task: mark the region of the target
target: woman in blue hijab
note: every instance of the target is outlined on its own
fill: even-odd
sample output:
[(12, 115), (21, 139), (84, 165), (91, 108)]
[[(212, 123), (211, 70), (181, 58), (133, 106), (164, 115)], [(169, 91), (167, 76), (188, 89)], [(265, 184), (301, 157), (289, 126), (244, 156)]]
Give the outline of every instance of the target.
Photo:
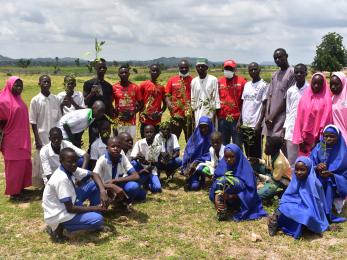
[(215, 171), (214, 177), (214, 181), (210, 190), (210, 199), (215, 205), (217, 212), (217, 216), (219, 220), (225, 220), (228, 218), (226, 211), (228, 206), (236, 210), (236, 214), (233, 214), (232, 218), (237, 221), (258, 219), (267, 215), (263, 208), (261, 201), (257, 193), (255, 174), (249, 162), (237, 145), (233, 144), (228, 144), (224, 150), (224, 157), (219, 163)]
[(335, 207), (337, 212), (341, 213), (347, 194), (347, 147), (339, 129), (334, 125), (327, 125), (323, 131), (323, 135), (320, 141), (312, 151), (310, 156), (316, 169), (317, 176), (323, 187), (328, 207), (328, 221), (337, 223), (345, 221), (345, 218), (337, 217), (332, 214), (333, 204)]
[(187, 182), (187, 186), (188, 190), (198, 190), (204, 182), (204, 175), (200, 171), (196, 169), (199, 163), (204, 162), (210, 160), (210, 156), (209, 149), (211, 145), (210, 137), (214, 129), (211, 119), (205, 116), (202, 116), (199, 121), (199, 125), (195, 129), (188, 141), (184, 152), (182, 166), (183, 173), (188, 177)]
[(274, 236), (279, 227), (286, 234), (292, 236), (297, 240), (301, 235), (303, 226), (305, 226), (311, 231), (318, 234), (321, 234), (329, 228), (329, 223), (327, 217), (327, 206), (324, 193), (320, 182), (316, 176), (312, 162), (308, 157), (302, 156), (295, 161), (295, 174), (292, 175), (292, 179), (288, 187), (282, 196), (279, 207), (276, 213), (269, 218), (268, 226), (270, 236)]

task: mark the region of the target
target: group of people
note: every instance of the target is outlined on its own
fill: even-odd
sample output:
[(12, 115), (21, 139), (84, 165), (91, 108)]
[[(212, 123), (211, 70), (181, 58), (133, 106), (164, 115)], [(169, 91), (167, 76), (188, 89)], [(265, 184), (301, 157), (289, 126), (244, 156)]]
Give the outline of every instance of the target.
[[(145, 201), (148, 191), (159, 194), (162, 190), (160, 175), (164, 171), (170, 181), (178, 170), (186, 178), (186, 191), (196, 191), (210, 184), (209, 197), (215, 207), (219, 220), (233, 219), (239, 221), (257, 219), (268, 215), (261, 204), (265, 201), (270, 201), (276, 196), (281, 196), (279, 207), (268, 219), (269, 234), (274, 235), (278, 229), (295, 238), (300, 237), (304, 228), (319, 234), (330, 228), (330, 223), (343, 222), (345, 218), (337, 216), (342, 210), (347, 194), (346, 138), (347, 134), (347, 97), (346, 76), (341, 72), (333, 73), (328, 84), (324, 73), (314, 73), (310, 82), (306, 81), (307, 67), (300, 63), (293, 68), (289, 66), (287, 52), (279, 47), (272, 56), (279, 68), (268, 83), (260, 77), (261, 67), (255, 62), (248, 64), (249, 81), (238, 75), (236, 62), (230, 59), (223, 62), (224, 75), (218, 79), (208, 73), (208, 61), (204, 58), (198, 58), (195, 66), (198, 76), (193, 79), (189, 74), (190, 67), (187, 60), (181, 60), (178, 66), (179, 74), (170, 78), (164, 88), (158, 81), (161, 72), (158, 63), (149, 67), (151, 79), (137, 85), (129, 80), (130, 70), (128, 65), (121, 65), (118, 71), (119, 81), (112, 86), (104, 79), (107, 68), (106, 61), (102, 59), (96, 61), (96, 77), (85, 82), (82, 93), (75, 90), (76, 78), (70, 75), (64, 77), (65, 91), (55, 95), (50, 92), (51, 80), (48, 75), (41, 75), (38, 85), (42, 91), (31, 99), (29, 111), (21, 98), (24, 82), (18, 77), (10, 77), (0, 95), (0, 143), (5, 163), (6, 188), (5, 193), (14, 201), (26, 200), (26, 187), (44, 185), (42, 203), (47, 230), (54, 240), (64, 239), (63, 231), (88, 230), (104, 230), (102, 212), (107, 211), (110, 205), (131, 211), (135, 201)], [(89, 137), (88, 151), (82, 150), (82, 135), (87, 129)], [(31, 157), (30, 124), (34, 135), (36, 151), (32, 161)], [(182, 130), (187, 143), (181, 158), (179, 140)], [(141, 138), (135, 142), (137, 115), (140, 123)], [(170, 121), (162, 121), (162, 116), (167, 107), (170, 113)], [(89, 199), (89, 207), (83, 203)]]

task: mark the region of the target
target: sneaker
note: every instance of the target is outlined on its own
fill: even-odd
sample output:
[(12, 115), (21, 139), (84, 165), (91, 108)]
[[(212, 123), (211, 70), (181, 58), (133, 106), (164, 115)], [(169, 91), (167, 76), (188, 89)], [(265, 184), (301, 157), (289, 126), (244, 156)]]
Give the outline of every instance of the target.
[(275, 212), (274, 214), (268, 217), (268, 232), (270, 236), (274, 236), (276, 233), (278, 229), (278, 216)]

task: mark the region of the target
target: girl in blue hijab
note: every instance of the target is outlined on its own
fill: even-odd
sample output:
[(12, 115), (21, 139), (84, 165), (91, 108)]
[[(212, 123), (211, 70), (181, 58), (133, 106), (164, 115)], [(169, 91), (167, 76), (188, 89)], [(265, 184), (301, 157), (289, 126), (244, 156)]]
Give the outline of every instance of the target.
[(188, 190), (198, 190), (204, 182), (204, 175), (200, 171), (196, 169), (199, 163), (204, 162), (210, 160), (210, 156), (209, 149), (211, 145), (211, 140), (210, 142), (211, 135), (214, 129), (211, 119), (205, 116), (202, 116), (199, 121), (198, 125), (189, 139), (185, 148), (183, 157), (182, 168), (184, 175), (188, 176), (187, 182), (187, 186)]
[(214, 181), (210, 190), (210, 199), (215, 205), (217, 212), (217, 216), (219, 220), (225, 220), (228, 218), (226, 211), (228, 206), (236, 210), (236, 213), (232, 216), (234, 220), (238, 221), (258, 219), (267, 215), (263, 208), (261, 201), (257, 193), (256, 180), (254, 172), (249, 162), (237, 145), (233, 144), (228, 144), (224, 150), (224, 157), (219, 163), (215, 171), (214, 177)]
[(323, 131), (323, 135), (320, 141), (312, 151), (310, 156), (316, 169), (316, 173), (323, 187), (328, 207), (328, 221), (337, 223), (345, 221), (345, 218), (337, 217), (332, 214), (333, 206), (334, 205), (338, 213), (341, 213), (347, 194), (347, 149), (345, 141), (341, 134), (340, 130), (334, 125), (327, 125)]
[(279, 207), (276, 213), (269, 218), (268, 226), (270, 236), (274, 236), (279, 227), (286, 234), (292, 236), (297, 240), (301, 235), (303, 226), (305, 226), (311, 231), (318, 234), (321, 234), (329, 228), (329, 223), (327, 217), (327, 206), (324, 193), (320, 182), (316, 176), (312, 162), (308, 157), (302, 156), (296, 159), (294, 174), (292, 175), (292, 179), (288, 187), (282, 196)]

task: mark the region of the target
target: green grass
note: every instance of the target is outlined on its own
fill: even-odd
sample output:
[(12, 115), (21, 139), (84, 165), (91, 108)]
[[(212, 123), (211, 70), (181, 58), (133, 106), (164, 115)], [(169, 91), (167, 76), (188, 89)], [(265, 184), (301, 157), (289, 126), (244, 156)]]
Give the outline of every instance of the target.
[[(68, 243), (56, 244), (51, 242), (47, 234), (43, 231), (45, 227), (41, 205), (41, 201), (37, 199), (38, 191), (34, 191), (33, 200), (29, 203), (19, 204), (11, 203), (6, 196), (0, 195), (0, 259), (15, 258), (45, 259), (70, 258), (101, 259), (109, 258), (120, 259), (164, 259), (303, 259), (345, 259), (347, 243), (347, 224), (342, 224), (342, 232), (326, 232), (322, 238), (311, 234), (304, 234), (303, 238), (298, 241), (282, 234), (272, 237), (267, 236), (266, 219), (248, 222), (220, 222), (216, 220), (214, 207), (208, 199), (208, 191), (204, 190), (197, 192), (184, 192), (182, 177), (176, 176), (173, 183), (167, 184), (163, 181), (163, 193), (154, 195), (149, 194), (146, 202), (135, 205), (135, 213), (127, 214), (114, 210), (107, 213), (105, 219), (108, 226), (113, 227), (115, 231), (101, 234), (89, 233), (76, 233)], [(25, 87), (23, 94), (24, 101), (29, 104), (31, 98), (39, 92), (37, 84), (39, 74), (26, 74), (21, 74)], [(52, 92), (57, 93), (63, 90), (63, 75), (54, 75), (52, 79)], [(79, 76), (77, 89), (81, 90), (83, 81), (89, 79), (91, 75)], [(4, 193), (5, 180), (3, 174), (0, 174), (0, 193)], [(251, 233), (259, 234), (263, 240), (257, 242), (251, 242)], [(163, 82), (171, 75), (176, 72), (165, 71), (161, 77)], [(106, 78), (113, 84), (117, 79), (115, 72)], [(0, 74), (0, 84), (5, 85), (6, 72)], [(267, 212), (273, 212), (277, 205), (275, 201), (274, 205), (266, 206)], [(0, 173), (4, 171), (2, 157), (0, 167)], [(182, 136), (179, 143), (184, 147), (184, 141)], [(220, 75), (221, 71), (212, 74)], [(167, 112), (164, 117), (169, 118)]]

